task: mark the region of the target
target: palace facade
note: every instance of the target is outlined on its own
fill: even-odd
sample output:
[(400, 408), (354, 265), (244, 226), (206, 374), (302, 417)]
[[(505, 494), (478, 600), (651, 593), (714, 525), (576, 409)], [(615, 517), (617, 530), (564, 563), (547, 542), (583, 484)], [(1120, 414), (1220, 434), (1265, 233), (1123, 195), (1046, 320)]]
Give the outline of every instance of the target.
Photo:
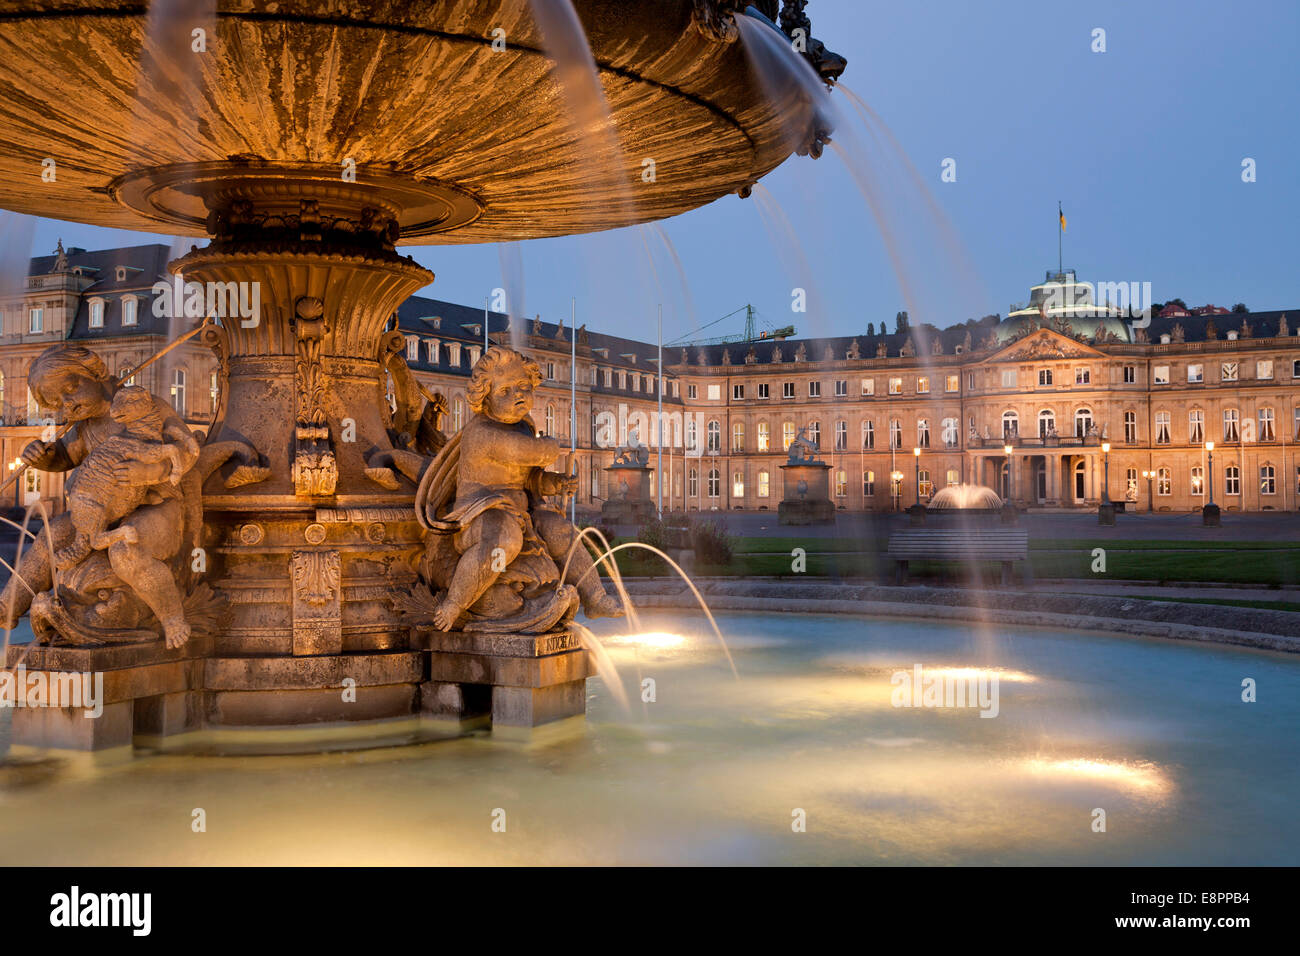
[[(1121, 319), (1110, 305), (1094, 306), (1067, 271), (1034, 287), (1030, 304), (991, 328), (963, 326), (928, 335), (922, 330), (816, 339), (775, 339), (664, 350), (663, 388), (663, 506), (677, 510), (776, 510), (787, 449), (802, 428), (830, 466), (832, 500), (841, 509), (882, 511), (907, 507), (949, 483), (983, 483), (1027, 508), (1095, 508), (1104, 495), (1130, 509), (1191, 512), (1212, 499), (1226, 510), (1291, 510), (1300, 507), (1300, 317), (1271, 312), (1153, 317), (1147, 326)], [(112, 373), (166, 396), (196, 429), (206, 429), (219, 402), (219, 370), (208, 348), (189, 342), (138, 374), (133, 370), (194, 323), (155, 316), (153, 285), (167, 279), (168, 245), (95, 251), (72, 249), (33, 259), (25, 287), (0, 291), (0, 452), (11, 471), (22, 448), (57, 421), (29, 395), (25, 370), (39, 352), (56, 341), (77, 340), (98, 352)], [(580, 507), (597, 509), (610, 490), (606, 468), (634, 428), (658, 473), (659, 371), (655, 345), (579, 328), (575, 334), (562, 323), (515, 319), (417, 295), (404, 303), (394, 320), (407, 337), (407, 361), (421, 384), (448, 397), (450, 432), (465, 422), (468, 371), (487, 344), (511, 344), (539, 360), (545, 379), (537, 394), (535, 425), (571, 445), (575, 422)], [(43, 499), (51, 510), (62, 509), (62, 480), (30, 471), (6, 496), (6, 507)]]

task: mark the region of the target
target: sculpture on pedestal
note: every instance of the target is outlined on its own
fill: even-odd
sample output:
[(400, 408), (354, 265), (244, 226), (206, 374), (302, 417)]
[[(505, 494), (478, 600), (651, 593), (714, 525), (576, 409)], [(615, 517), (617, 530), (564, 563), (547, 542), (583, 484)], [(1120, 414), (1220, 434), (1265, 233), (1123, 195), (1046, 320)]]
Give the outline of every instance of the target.
[[(531, 418), (534, 391), (543, 378), (536, 362), (513, 350), (495, 347), (478, 360), (471, 374), (467, 395), (472, 414), (462, 431), (452, 437), (425, 470), (416, 497), (416, 514), (427, 533), (419, 574), (427, 592), (415, 594), (407, 606), (410, 623), (430, 623), (438, 629), (546, 633), (571, 620), (580, 603), (587, 617), (620, 616), (624, 611), (618, 601), (605, 593), (590, 556), (581, 545), (574, 546), (576, 531), (559, 508), (545, 501), (548, 496), (575, 494), (577, 478), (545, 471), (561, 454), (558, 439), (538, 435)], [(567, 563), (567, 574), (561, 582), (561, 569)]]
[(49, 519), (48, 530), (32, 538), (0, 598), (0, 606), (10, 627), (30, 608), (33, 629), (39, 642), (89, 645), (151, 641), (163, 636), (169, 648), (184, 646), (193, 632), (207, 633), (221, 621), (222, 601), (192, 572), (191, 553), (199, 544), (202, 526), (201, 483), (232, 456), (245, 463), (226, 483), (243, 484), (266, 477), (251, 446), (241, 442), (221, 442), (201, 447), (171, 406), (138, 387), (121, 385), (93, 352), (79, 345), (52, 345), (35, 360), (29, 372), (29, 385), (41, 405), (65, 417), (70, 426), (64, 439), (31, 442), (20, 456), (25, 465), (49, 472), (70, 472), (67, 484), (69, 511)]

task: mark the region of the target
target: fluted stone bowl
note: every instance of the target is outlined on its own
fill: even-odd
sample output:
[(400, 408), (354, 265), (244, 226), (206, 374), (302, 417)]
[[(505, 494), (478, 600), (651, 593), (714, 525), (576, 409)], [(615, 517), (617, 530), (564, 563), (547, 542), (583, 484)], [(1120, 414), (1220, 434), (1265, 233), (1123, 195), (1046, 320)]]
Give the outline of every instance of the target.
[(749, 185), (781, 163), (792, 151), (781, 124), (813, 123), (811, 118), (773, 110), (740, 45), (701, 28), (695, 10), (708, 0), (575, 0), (616, 130), (618, 151), (602, 145), (612, 140), (580, 131), (527, 0), (277, 0), (156, 0), (150, 6), (134, 0), (0, 0), (0, 207), (23, 213), (167, 234), (204, 235), (208, 199), (229, 177), (283, 177), (286, 183), (338, 181), (350, 161), (358, 182), (397, 209), (401, 243), (470, 243), (574, 234), (674, 216)]

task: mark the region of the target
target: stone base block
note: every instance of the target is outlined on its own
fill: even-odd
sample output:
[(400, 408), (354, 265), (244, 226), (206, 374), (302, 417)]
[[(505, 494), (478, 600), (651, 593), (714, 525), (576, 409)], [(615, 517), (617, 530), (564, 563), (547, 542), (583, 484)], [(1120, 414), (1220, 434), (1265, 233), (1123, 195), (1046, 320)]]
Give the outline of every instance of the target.
[(585, 680), (576, 680), (546, 687), (521, 687), (493, 686), (492, 691), (492, 721), (494, 726), (521, 727), (533, 727), (585, 713), (586, 699)]
[(99, 717), (87, 716), (87, 711), (80, 707), (54, 708), (50, 707), (18, 708), (13, 711), (12, 738), (15, 744), (28, 747), (88, 751), (99, 751), (120, 747), (131, 747), (133, 739), (133, 704), (130, 700), (105, 705)]
[(779, 524), (794, 526), (833, 523), (835, 512), (834, 505), (828, 500), (793, 499), (781, 501), (778, 508)]

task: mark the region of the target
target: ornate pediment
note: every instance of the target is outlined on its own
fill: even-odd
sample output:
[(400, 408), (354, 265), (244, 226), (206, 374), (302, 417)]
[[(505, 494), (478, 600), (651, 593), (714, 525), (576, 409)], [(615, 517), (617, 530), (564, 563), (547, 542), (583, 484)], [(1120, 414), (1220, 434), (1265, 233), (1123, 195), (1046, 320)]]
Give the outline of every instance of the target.
[(1040, 329), (1008, 345), (990, 357), (989, 361), (1014, 361), (1044, 359), (1079, 358), (1091, 358), (1103, 355), (1100, 351), (1085, 345), (1074, 339), (1048, 329)]

